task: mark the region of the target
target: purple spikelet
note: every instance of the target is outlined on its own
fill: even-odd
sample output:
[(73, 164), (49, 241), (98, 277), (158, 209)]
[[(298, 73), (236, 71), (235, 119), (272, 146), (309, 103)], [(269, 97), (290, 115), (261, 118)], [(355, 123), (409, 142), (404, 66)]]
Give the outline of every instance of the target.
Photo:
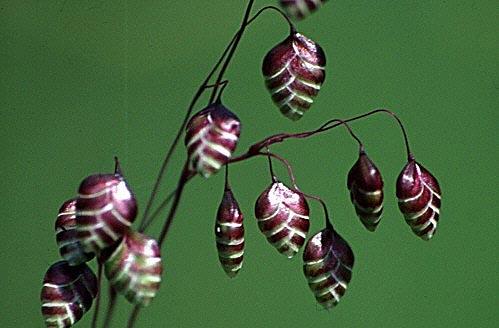
[(348, 173), (347, 186), (350, 192), (350, 197), (356, 212), (362, 223), (369, 231), (375, 231), (380, 221), (383, 208), (383, 180), (380, 172), (364, 151), (360, 151), (359, 158)]
[(428, 240), (432, 238), (436, 231), (439, 218), (441, 203), (441, 191), (438, 182), (434, 176), (420, 164), (411, 158), (398, 177), (396, 187), (396, 193), (398, 200), (398, 205), (400, 210), (403, 214), (407, 223), (415, 234), (424, 240)]
[(226, 164), (231, 157), (237, 145), (240, 136), (241, 124), (237, 116), (224, 106), (218, 103), (214, 103), (193, 116), (187, 125), (186, 129), (185, 144), (187, 148), (188, 156), (188, 167), (190, 171), (198, 173), (206, 178), (219, 171), (222, 166)]
[(306, 17), (320, 8), (327, 0), (280, 0), (280, 4), (286, 11), (289, 15), (298, 19), (302, 19)]
[(309, 207), (305, 198), (302, 193), (290, 189), (280, 182), (276, 181), (269, 186), (258, 198), (255, 205), (255, 214), (260, 231), (265, 235), (268, 241), (282, 254), (290, 258), (294, 256), (304, 244), (309, 228)]
[(220, 205), (217, 214), (215, 227), (216, 243), (219, 259), (222, 267), (228, 276), (232, 278), (238, 273), (241, 268), (243, 263), (244, 245), (245, 245), (244, 236), (243, 215), (235, 198), (230, 188), (226, 188)]
[(46, 326), (52, 328), (67, 328), (73, 326), (90, 308), (98, 292), (98, 285), (96, 276), (86, 264), (82, 264), (77, 266), (71, 266), (65, 261), (59, 261), (52, 265), (46, 272), (43, 282), (43, 287), (41, 293), (42, 311), (45, 321)]
[(329, 309), (337, 305), (341, 298), (346, 292), (347, 286), (351, 279), (354, 262), (354, 255), (348, 243), (331, 227), (327, 227), (310, 238), (305, 247), (303, 255), (304, 264), (303, 269), (305, 276), (312, 291), (318, 303), (322, 305), (324, 308)]
[(270, 92), (273, 100), (283, 114), (292, 120), (297, 120), (301, 118), (305, 111), (309, 110), (323, 83), (325, 78), (325, 72), (326, 58), (323, 50), (318, 44), (299, 33), (294, 32), (288, 37), (268, 52), (264, 59), (262, 66), (262, 70), (265, 80), (266, 86)]
[(86, 253), (77, 236), (76, 223), (76, 199), (71, 199), (63, 203), (59, 210), (55, 224), (56, 238), (60, 253), (63, 259), (67, 261), (70, 266), (79, 265), (92, 259), (94, 255), (93, 253)]
[(97, 174), (90, 176), (83, 180), (79, 188), (79, 193), (76, 205), (76, 217), (78, 237), (86, 252), (93, 252), (97, 254), (104, 249), (112, 245), (122, 237), (132, 224), (137, 214), (137, 204), (134, 196), (123, 177), (119, 174)]

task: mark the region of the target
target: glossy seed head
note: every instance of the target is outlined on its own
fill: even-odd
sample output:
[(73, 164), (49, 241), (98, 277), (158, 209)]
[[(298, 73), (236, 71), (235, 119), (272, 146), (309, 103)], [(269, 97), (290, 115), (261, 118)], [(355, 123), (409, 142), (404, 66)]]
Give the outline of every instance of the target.
[(118, 174), (97, 174), (90, 176), (83, 180), (79, 188), (76, 204), (76, 217), (78, 237), (86, 252), (93, 252), (98, 254), (106, 248), (112, 245), (122, 237), (129, 228), (135, 219), (137, 214), (137, 204), (134, 196), (124, 178)]
[(309, 206), (303, 194), (297, 191), (290, 189), (280, 182), (274, 182), (260, 195), (255, 204), (255, 214), (260, 231), (264, 234), (268, 241), (282, 254), (290, 258), (294, 256), (304, 244), (309, 228)]
[(437, 179), (427, 170), (413, 159), (410, 159), (398, 177), (396, 187), (396, 193), (398, 200), (398, 205), (400, 210), (404, 216), (407, 223), (415, 234), (424, 240), (428, 240), (432, 238), (436, 231), (439, 218), (441, 203), (441, 191)]
[(280, 4), (286, 11), (288, 15), (295, 18), (299, 20), (306, 17), (320, 8), (327, 0), (280, 0)]
[(218, 103), (214, 103), (193, 116), (187, 125), (186, 129), (185, 144), (187, 148), (188, 156), (188, 166), (189, 170), (200, 174), (206, 178), (219, 171), (222, 166), (226, 164), (231, 157), (237, 145), (240, 136), (241, 124), (237, 116), (224, 106)]
[(337, 305), (341, 298), (346, 292), (347, 286), (351, 279), (354, 262), (354, 255), (348, 243), (337, 233), (329, 227), (322, 230), (310, 238), (305, 247), (303, 255), (304, 264), (303, 269), (305, 276), (312, 291), (318, 303), (326, 309), (329, 309)]
[(293, 120), (299, 120), (303, 115), (312, 105), (325, 79), (325, 72), (326, 58), (323, 50), (318, 44), (298, 32), (292, 34), (268, 52), (264, 59), (262, 66), (262, 72), (264, 76), (267, 89), (268, 89), (274, 102), (285, 116)]
[(88, 312), (98, 292), (98, 285), (96, 276), (86, 264), (82, 264), (77, 266), (70, 266), (68, 262), (64, 261), (59, 261), (51, 266), (46, 273), (43, 282), (43, 287), (41, 292), (42, 312), (47, 327), (54, 328), (65, 328), (72, 327), (76, 322), (80, 320), (85, 313)]
[(351, 169), (348, 174), (347, 185), (350, 192), (350, 197), (356, 212), (362, 223), (369, 231), (375, 231), (380, 221), (383, 208), (383, 182), (381, 174), (379, 170), (366, 154), (365, 152), (361, 152), (358, 159)]
[(162, 263), (158, 244), (155, 240), (140, 233), (129, 230), (125, 235), (114, 251), (106, 258), (104, 264), (105, 274), (111, 285), (131, 303), (142, 306), (147, 306), (155, 296), (160, 286), (162, 270)]
[(86, 253), (77, 236), (76, 223), (76, 199), (71, 199), (63, 203), (59, 210), (55, 224), (56, 238), (57, 244), (59, 248), (59, 251), (63, 259), (67, 261), (69, 265), (78, 265), (86, 262), (90, 260), (94, 257), (94, 253)]
[(241, 268), (243, 263), (244, 245), (245, 245), (244, 236), (243, 214), (240, 209), (237, 200), (235, 199), (231, 189), (226, 189), (218, 209), (215, 226), (216, 244), (218, 252), (219, 260), (224, 270), (229, 277), (235, 277)]

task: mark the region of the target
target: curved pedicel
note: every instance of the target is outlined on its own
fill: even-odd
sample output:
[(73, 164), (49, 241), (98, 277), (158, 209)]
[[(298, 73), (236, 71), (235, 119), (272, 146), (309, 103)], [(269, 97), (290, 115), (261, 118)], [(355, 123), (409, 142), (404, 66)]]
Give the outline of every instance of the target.
[(215, 226), (216, 243), (219, 259), (223, 269), (230, 278), (234, 277), (242, 267), (245, 241), (244, 240), (244, 234), (243, 215), (239, 207), (237, 200), (235, 199), (231, 189), (226, 189), (218, 209)]
[(76, 199), (71, 199), (63, 203), (59, 210), (55, 224), (56, 240), (62, 258), (67, 261), (70, 266), (78, 265), (86, 262), (90, 260), (94, 257), (94, 253), (86, 253), (77, 236), (76, 224)]
[(219, 171), (222, 166), (226, 164), (231, 157), (237, 145), (240, 136), (241, 124), (237, 116), (224, 106), (218, 103), (214, 103), (193, 116), (187, 125), (186, 129), (185, 144), (187, 148), (188, 156), (188, 169), (193, 172), (197, 172), (206, 178)]
[(274, 182), (260, 195), (255, 204), (255, 214), (260, 231), (264, 234), (269, 242), (281, 253), (289, 258), (293, 257), (304, 244), (309, 228), (309, 207), (305, 198), (302, 193), (290, 189), (280, 182)]
[(86, 252), (93, 252), (97, 254), (104, 249), (112, 245), (123, 236), (133, 222), (137, 214), (137, 206), (135, 198), (128, 185), (122, 176), (118, 174), (98, 174), (90, 176), (83, 180), (79, 188), (79, 193), (76, 204), (76, 217), (78, 237)]
[(420, 164), (411, 158), (398, 177), (396, 187), (396, 192), (399, 208), (403, 214), (407, 223), (411, 228), (415, 234), (425, 240), (431, 239), (436, 231), (439, 218), (441, 203), (441, 192), (439, 184), (435, 177)]
[(359, 155), (359, 158), (348, 173), (347, 186), (350, 192), (350, 197), (356, 212), (362, 223), (369, 231), (375, 231), (380, 221), (383, 208), (383, 182), (381, 174), (379, 170), (366, 154), (363, 150)]
[(41, 292), (42, 312), (47, 327), (60, 328), (65, 328), (72, 327), (90, 309), (94, 299), (98, 292), (98, 284), (96, 276), (86, 264), (82, 264), (77, 266), (71, 266), (65, 261), (59, 261), (52, 265), (46, 272), (43, 282), (43, 287)]
[(329, 309), (337, 305), (341, 298), (346, 292), (347, 286), (351, 279), (354, 262), (354, 255), (348, 243), (335, 231), (330, 227), (322, 230), (310, 238), (305, 247), (303, 255), (304, 264), (303, 269), (305, 276), (312, 291), (318, 303), (322, 305), (324, 308)]
[(129, 230), (113, 252), (106, 258), (102, 259), (104, 263), (105, 275), (111, 285), (131, 303), (142, 306), (147, 306), (155, 296), (160, 286), (162, 270), (162, 265), (159, 246), (155, 240), (140, 233)]
[(270, 92), (274, 102), (285, 116), (293, 120), (297, 120), (301, 118), (305, 112), (310, 108), (324, 81), (325, 77), (325, 72), (326, 58), (324, 52), (320, 46), (316, 43), (299, 33), (292, 33), (291, 35), (268, 52), (264, 59), (262, 66), (262, 70), (265, 80), (266, 86)]

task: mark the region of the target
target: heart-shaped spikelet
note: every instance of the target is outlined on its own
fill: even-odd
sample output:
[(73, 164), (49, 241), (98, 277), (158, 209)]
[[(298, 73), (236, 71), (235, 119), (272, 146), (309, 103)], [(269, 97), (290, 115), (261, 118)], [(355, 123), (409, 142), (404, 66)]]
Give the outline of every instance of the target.
[(135, 219), (137, 212), (137, 204), (134, 196), (123, 177), (119, 174), (97, 174), (90, 176), (83, 180), (79, 188), (79, 193), (76, 204), (76, 217), (78, 237), (86, 252), (93, 252), (98, 254), (106, 248), (112, 245), (124, 235)]
[(436, 231), (437, 225), (439, 218), (441, 203), (441, 191), (438, 182), (434, 176), (420, 164), (416, 162), (413, 158), (411, 158), (398, 177), (396, 187), (396, 192), (399, 208), (403, 214), (407, 223), (415, 234), (424, 240), (428, 240), (432, 238)]
[(103, 259), (104, 263), (105, 274), (111, 285), (131, 303), (142, 306), (147, 306), (155, 296), (160, 286), (162, 269), (162, 265), (159, 246), (155, 240), (140, 233), (129, 230), (114, 251), (107, 258)]
[(227, 163), (235, 149), (239, 140), (241, 125), (240, 121), (236, 115), (220, 103), (215, 103), (210, 105), (193, 116), (187, 125), (186, 129), (185, 144), (187, 148), (188, 156), (188, 169), (193, 172), (199, 173), (206, 178), (219, 171), (221, 167)]
[(230, 188), (226, 188), (220, 205), (218, 209), (215, 227), (216, 243), (220, 262), (227, 275), (232, 278), (238, 273), (241, 268), (243, 263), (244, 245), (245, 245), (244, 236), (243, 215), (235, 198)]
[(93, 253), (86, 253), (77, 236), (76, 209), (76, 199), (71, 199), (63, 203), (59, 210), (55, 224), (56, 238), (57, 244), (59, 248), (59, 251), (63, 259), (67, 261), (69, 265), (79, 265), (92, 259), (94, 255)]
[(269, 242), (282, 254), (290, 258), (294, 256), (304, 244), (309, 228), (309, 206), (303, 194), (297, 191), (290, 189), (280, 182), (276, 181), (271, 184), (259, 197), (256, 202), (255, 209), (255, 214), (260, 231), (264, 234)]
[(41, 293), (42, 311), (45, 321), (46, 326), (52, 328), (68, 328), (73, 326), (90, 309), (94, 299), (98, 292), (98, 284), (96, 276), (86, 264), (82, 264), (77, 266), (71, 266), (65, 261), (59, 261), (52, 265), (46, 272), (43, 282), (43, 287)]
[(331, 227), (327, 227), (310, 238), (305, 247), (303, 255), (304, 264), (303, 269), (310, 288), (314, 294), (317, 302), (327, 309), (329, 309), (337, 305), (341, 297), (346, 293), (347, 286), (351, 279), (354, 262), (354, 255), (348, 243)]
[(327, 0), (280, 0), (280, 4), (286, 11), (289, 15), (297, 19), (302, 19), (306, 17), (320, 8)]
[(380, 221), (383, 208), (383, 181), (380, 172), (364, 151), (361, 151), (358, 159), (351, 169), (348, 174), (347, 185), (350, 192), (350, 197), (356, 212), (362, 223), (369, 231), (375, 231)]
[(293, 31), (287, 38), (268, 52), (263, 61), (262, 70), (265, 80), (266, 86), (270, 92), (274, 102), (285, 116), (293, 120), (297, 120), (301, 118), (305, 112), (310, 108), (324, 81), (325, 77), (325, 72), (326, 58), (323, 50), (318, 44), (301, 34)]

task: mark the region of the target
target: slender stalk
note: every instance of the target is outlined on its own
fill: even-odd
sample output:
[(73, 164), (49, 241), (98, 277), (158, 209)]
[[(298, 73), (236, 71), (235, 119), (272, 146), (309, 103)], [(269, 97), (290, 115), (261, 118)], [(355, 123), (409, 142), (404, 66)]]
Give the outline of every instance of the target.
[(92, 319), (91, 328), (96, 328), (97, 326), (99, 311), (100, 307), (101, 295), (102, 275), (102, 267), (103, 267), (102, 263), (98, 263), (98, 271), (97, 275), (98, 283), (98, 292), (96, 297), (95, 306), (95, 307)]
[(141, 307), (137, 305), (135, 306), (134, 306), (133, 310), (128, 320), (127, 327), (128, 328), (132, 328), (134, 325), (140, 312)]
[(159, 214), (170, 202), (173, 198), (175, 194), (176, 190), (173, 190), (160, 204), (153, 213), (149, 216), (148, 220), (145, 220), (139, 228), (138, 231), (142, 233), (143, 232), (148, 228)]
[(272, 10), (278, 12), (287, 22), (290, 28), (290, 34), (294, 34), (296, 31), (294, 25), (286, 14), (280, 8), (273, 6), (266, 6), (262, 8), (261, 8), (252, 18), (248, 20), (248, 25), (250, 24), (256, 19), (264, 12), (268, 10)]
[[(216, 63), (206, 77), (192, 99), (186, 112), (183, 121), (178, 130), (176, 135), (167, 152), (157, 176), (151, 193), (145, 208), (142, 220), (139, 226), (142, 227), (147, 219), (157, 194), (167, 168), (173, 154), (192, 112), (197, 102), (208, 86), (209, 82), (223, 61), (236, 40), (237, 34), (236, 34), (226, 47), (222, 54)], [(213, 87), (214, 91), (217, 90), (217, 86), (222, 82), (218, 81)]]
[(109, 296), (108, 307), (106, 313), (106, 315), (102, 328), (109, 328), (111, 323), (115, 308), (116, 308), (117, 294), (113, 287), (111, 285), (109, 288)]
[(232, 163), (239, 162), (258, 155), (262, 149), (270, 146), (276, 143), (279, 143), (291, 138), (300, 139), (307, 138), (319, 133), (325, 132), (332, 129), (349, 122), (355, 121), (382, 112), (387, 113), (396, 119), (402, 131), (408, 157), (410, 159), (413, 157), (409, 147), (408, 137), (405, 129), (401, 121), (396, 114), (386, 109), (375, 109), (375, 110), (347, 119), (333, 119), (327, 122), (317, 129), (298, 133), (281, 133), (270, 136), (254, 144), (243, 154), (233, 158), (228, 162)]
[[(249, 0), (247, 5), (241, 25), (237, 33), (236, 34), (235, 39), (233, 45), (230, 49), (228, 54), (220, 70), (215, 85), (220, 84), (226, 71), (229, 66), (232, 59), (235, 53), (241, 39), (248, 24), (249, 17), (255, 0)], [(209, 104), (214, 101), (217, 90), (217, 88), (215, 87), (210, 98)]]

